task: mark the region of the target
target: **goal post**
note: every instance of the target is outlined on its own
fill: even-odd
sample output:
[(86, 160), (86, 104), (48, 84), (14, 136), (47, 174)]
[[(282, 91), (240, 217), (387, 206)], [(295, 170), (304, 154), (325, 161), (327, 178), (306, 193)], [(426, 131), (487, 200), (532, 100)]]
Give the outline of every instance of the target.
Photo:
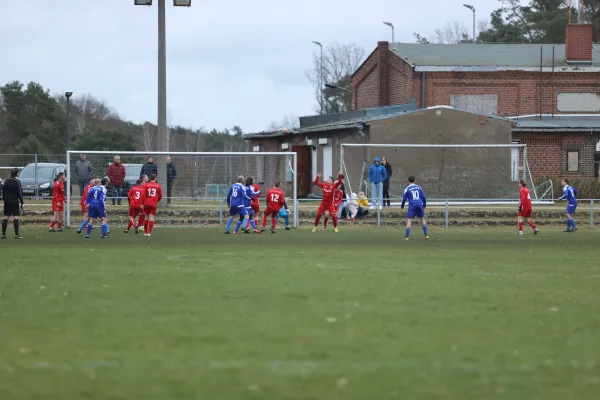
[(345, 181), (350, 192), (358, 193), (362, 190), (372, 200), (371, 187), (368, 177), (368, 171), (375, 157), (385, 157), (391, 165), (392, 175), (389, 184), (390, 200), (397, 202), (401, 199), (409, 175), (415, 176), (418, 184), (422, 185), (433, 205), (450, 203), (455, 204), (512, 204), (519, 199), (519, 180), (523, 178), (531, 192), (532, 200), (538, 203), (551, 202), (551, 196), (545, 188), (538, 193), (527, 159), (527, 145), (517, 143), (503, 144), (349, 144), (343, 143), (340, 150), (340, 166), (345, 175)]
[[(107, 193), (107, 206), (110, 218), (112, 203), (127, 206), (127, 193), (141, 175), (143, 166), (151, 156), (157, 166), (169, 156), (176, 172), (167, 172), (167, 188), (163, 187), (163, 204), (169, 199), (173, 210), (184, 212), (200, 209), (210, 212), (219, 211), (221, 218), (223, 213), (227, 213), (225, 200), (228, 189), (236, 181), (238, 176), (253, 176), (261, 191), (261, 209), (265, 208), (264, 200), (267, 191), (276, 181), (280, 181), (281, 187), (288, 199), (288, 206), (293, 211), (292, 218), (293, 227), (298, 227), (297, 152), (184, 152), (94, 151), (78, 150), (66, 152), (66, 168), (67, 176), (66, 193), (65, 226), (71, 227), (71, 217), (81, 215), (80, 202), (83, 182), (77, 172), (77, 163), (80, 159), (80, 155), (85, 154), (92, 167), (92, 178), (101, 178), (107, 175), (109, 165), (114, 162), (114, 158), (118, 156), (125, 169), (125, 176), (121, 187), (109, 187)], [(161, 205), (162, 212), (168, 209)]]

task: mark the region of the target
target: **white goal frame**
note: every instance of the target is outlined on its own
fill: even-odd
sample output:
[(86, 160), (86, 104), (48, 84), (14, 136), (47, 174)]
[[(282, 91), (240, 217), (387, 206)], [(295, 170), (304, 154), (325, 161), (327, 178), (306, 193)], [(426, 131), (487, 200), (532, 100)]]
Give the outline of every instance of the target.
[[(517, 148), (522, 149), (524, 167), (521, 176), (523, 180), (527, 181), (527, 173), (532, 181), (531, 176), (529, 171), (527, 159), (527, 145), (519, 143), (491, 144), (391, 144), (385, 143), (379, 144), (367, 143), (369, 144), (353, 143), (342, 143), (340, 146), (340, 169), (345, 172), (344, 151), (345, 148), (374, 148), (376, 147), (383, 148), (437, 148)], [(460, 201), (428, 202), (428, 204), (435, 205), (478, 205), (495, 204), (499, 205), (506, 204), (518, 204), (518, 198), (517, 201), (496, 201), (492, 200), (488, 201)], [(551, 201), (538, 201), (537, 198), (531, 202), (535, 204), (555, 204)]]
[[(293, 159), (289, 166), (292, 174), (292, 182), (293, 192), (292, 196), (293, 212), (293, 225), (296, 229), (299, 225), (298, 188), (297, 173), (298, 159), (297, 152), (173, 152), (157, 151), (153, 152), (143, 151), (105, 151), (83, 150), (70, 150), (66, 152), (66, 195), (67, 202), (65, 211), (66, 215), (65, 222), (66, 227), (71, 227), (71, 156), (81, 154), (115, 155), (126, 156), (146, 156), (150, 155), (157, 156), (288, 156)], [(166, 184), (166, 177), (158, 177), (161, 185)], [(164, 166), (159, 163), (159, 167)]]

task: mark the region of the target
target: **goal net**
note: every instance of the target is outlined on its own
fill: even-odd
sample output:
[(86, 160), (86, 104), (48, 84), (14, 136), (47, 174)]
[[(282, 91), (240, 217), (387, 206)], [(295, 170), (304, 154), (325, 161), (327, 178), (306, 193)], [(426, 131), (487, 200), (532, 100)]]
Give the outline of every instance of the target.
[[(126, 220), (127, 204), (127, 193), (143, 173), (156, 168), (159, 182), (163, 190), (163, 196), (156, 221), (174, 225), (200, 223), (222, 222), (228, 215), (225, 199), (230, 186), (237, 181), (238, 176), (248, 177), (253, 176), (261, 191), (261, 209), (264, 209), (266, 192), (277, 180), (286, 196), (288, 206), (293, 213), (290, 217), (291, 222), (297, 227), (297, 179), (296, 174), (297, 152), (152, 152), (68, 151), (67, 156), (67, 182), (66, 189), (74, 192), (67, 197), (66, 218), (66, 225), (71, 226), (71, 219), (79, 220), (81, 213), (80, 198), (86, 184), (87, 172), (91, 167), (91, 176), (95, 178), (110, 177), (109, 167), (118, 156), (125, 170), (125, 177), (119, 186), (113, 185), (119, 181), (112, 178), (107, 191), (107, 203), (109, 218), (117, 221)], [(167, 168), (167, 159), (171, 160), (172, 166)]]
[(348, 190), (355, 193), (364, 192), (371, 199), (371, 185), (367, 175), (375, 157), (386, 158), (393, 170), (389, 185), (390, 200), (397, 203), (401, 200), (409, 175), (415, 176), (417, 183), (422, 186), (429, 199), (433, 202), (471, 203), (512, 203), (519, 198), (519, 179), (526, 180), (533, 201), (550, 200), (553, 194), (544, 187), (535, 187), (528, 165), (526, 145), (514, 144), (482, 145), (421, 145), (399, 144), (341, 144), (341, 164)]

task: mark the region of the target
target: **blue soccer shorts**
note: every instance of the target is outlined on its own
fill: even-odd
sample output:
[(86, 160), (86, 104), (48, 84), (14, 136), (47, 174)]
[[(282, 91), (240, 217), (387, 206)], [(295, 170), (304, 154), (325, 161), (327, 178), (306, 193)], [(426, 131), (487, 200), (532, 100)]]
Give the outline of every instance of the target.
[(410, 204), (408, 208), (408, 218), (412, 219), (415, 218), (424, 218), (424, 210), (422, 204)]
[(577, 205), (568, 205), (566, 209), (566, 213), (573, 215), (577, 207)]
[(235, 216), (236, 215), (243, 215), (241, 216), (247, 215), (247, 211), (245, 206), (241, 205), (242, 206), (231, 206), (230, 209), (229, 213), (231, 217)]
[(88, 217), (91, 218), (104, 218), (107, 216), (105, 208), (92, 205), (91, 205), (88, 212)]

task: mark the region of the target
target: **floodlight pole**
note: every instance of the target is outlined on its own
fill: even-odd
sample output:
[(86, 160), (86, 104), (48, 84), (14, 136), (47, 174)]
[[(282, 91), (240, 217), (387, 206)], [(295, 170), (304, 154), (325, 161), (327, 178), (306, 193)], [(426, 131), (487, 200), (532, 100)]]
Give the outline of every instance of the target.
[(474, 44), (476, 41), (476, 10), (474, 6), (469, 4), (463, 4), (463, 6), (471, 10), (473, 15), (473, 23), (472, 21), (473, 27), (473, 39), (472, 39)]
[[(166, 0), (158, 0), (158, 101), (157, 126), (157, 151), (169, 151), (168, 146), (166, 108), (167, 95), (166, 90)], [(158, 182), (166, 191), (167, 181), (167, 166), (165, 157), (157, 157)]]

